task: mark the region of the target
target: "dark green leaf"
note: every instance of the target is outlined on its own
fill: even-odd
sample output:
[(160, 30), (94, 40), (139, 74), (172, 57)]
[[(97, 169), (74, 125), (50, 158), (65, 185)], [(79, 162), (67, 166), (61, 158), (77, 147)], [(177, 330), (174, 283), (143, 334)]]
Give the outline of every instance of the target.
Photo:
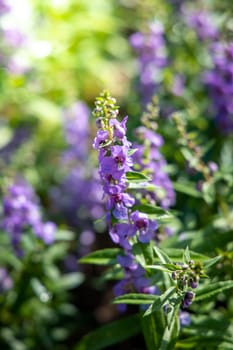
[(140, 332), (140, 320), (138, 315), (134, 315), (127, 318), (112, 322), (112, 323), (104, 326), (90, 333), (83, 337), (79, 344), (72, 349), (76, 350), (99, 350), (104, 349), (120, 342), (126, 339), (130, 338), (134, 336)]
[[(176, 261), (181, 261), (183, 256), (184, 251), (183, 249), (173, 248), (164, 248), (163, 251), (169, 256), (171, 260)], [(204, 260), (209, 260), (209, 257), (199, 253), (193, 252), (195, 251), (190, 250), (189, 252), (190, 252), (191, 259), (195, 260), (206, 261)]]
[(156, 311), (162, 308), (167, 301), (174, 295), (175, 295), (176, 291), (176, 287), (174, 286), (172, 287), (171, 287), (164, 293), (161, 296), (157, 297), (153, 304), (149, 306), (149, 307), (144, 314), (144, 316), (147, 316)]
[(176, 191), (179, 192), (186, 194), (190, 196), (198, 198), (202, 198), (202, 193), (196, 190), (193, 184), (194, 183), (183, 183), (173, 182), (173, 186)]
[(57, 282), (55, 282), (53, 281), (52, 287), (51, 285), (52, 290), (57, 292), (58, 291), (66, 290), (74, 288), (81, 284), (83, 282), (84, 278), (83, 274), (78, 272), (73, 272), (75, 273), (71, 273), (61, 276)]
[(222, 257), (223, 256), (217, 256), (213, 258), (205, 261), (204, 264), (205, 269), (207, 269), (218, 262)]
[(187, 264), (188, 264), (191, 259), (190, 254), (190, 252), (188, 247), (188, 245), (184, 251), (183, 256), (183, 262)]
[(138, 305), (143, 304), (151, 304), (155, 302), (155, 300), (158, 300), (160, 296), (156, 295), (145, 294), (135, 293), (130, 293), (132, 294), (127, 294), (117, 297), (113, 302), (113, 303), (118, 304), (134, 304)]
[(90, 264), (103, 265), (113, 265), (117, 262), (116, 259), (117, 256), (122, 254), (122, 249), (118, 248), (108, 248), (100, 250), (91, 253), (88, 255), (84, 257), (79, 260), (80, 263)]
[(144, 317), (141, 317), (141, 321), (143, 333), (145, 339), (146, 345), (147, 350), (152, 350), (159, 349), (159, 347), (164, 330), (165, 326), (165, 318), (164, 311), (161, 309), (157, 311), (157, 312)]
[(233, 282), (232, 280), (228, 280), (230, 281), (227, 281), (211, 283), (208, 285), (198, 289), (196, 293), (195, 301), (199, 301), (210, 298), (228, 289), (229, 289), (233, 288)]
[(156, 246), (154, 246), (154, 250), (156, 254), (161, 262), (161, 263), (165, 264), (166, 263), (170, 264), (171, 263), (172, 265), (172, 262), (167, 254), (162, 250)]

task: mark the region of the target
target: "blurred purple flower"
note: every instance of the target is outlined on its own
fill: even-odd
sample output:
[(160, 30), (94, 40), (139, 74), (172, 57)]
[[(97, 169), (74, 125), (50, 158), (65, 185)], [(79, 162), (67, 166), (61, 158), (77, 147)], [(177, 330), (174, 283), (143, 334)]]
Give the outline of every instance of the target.
[(163, 26), (159, 21), (154, 23), (150, 24), (148, 32), (142, 33), (138, 32), (131, 35), (130, 39), (129, 39), (132, 46), (136, 52), (138, 56), (140, 76), (139, 78), (141, 87), (140, 88), (142, 96), (142, 100), (144, 105), (148, 103), (156, 92), (159, 86), (161, 80), (161, 73), (163, 69), (167, 64), (167, 56), (165, 43), (164, 38), (164, 31)]
[(21, 237), (25, 232), (25, 230), (30, 229), (47, 244), (51, 244), (53, 242), (56, 229), (55, 224), (49, 222), (43, 223), (40, 210), (39, 201), (32, 187), (24, 180), (17, 180), (9, 187), (7, 192), (3, 199), (3, 208), (1, 222), (1, 227), (5, 232), (9, 234), (13, 245), (16, 250), (20, 253), (21, 251), (20, 245)]
[(217, 42), (211, 45), (210, 50), (213, 66), (212, 70), (204, 73), (203, 79), (209, 90), (210, 95), (212, 102), (213, 108), (213, 112), (215, 115), (217, 123), (221, 130), (224, 134), (228, 134), (232, 133), (233, 129), (233, 42), (227, 43)]
[(217, 38), (218, 34), (218, 29), (216, 25), (213, 17), (210, 12), (206, 10), (200, 9), (191, 10), (185, 7), (183, 9), (183, 13), (185, 17), (187, 24), (196, 31), (197, 35), (200, 40), (212, 40)]
[(13, 287), (13, 282), (6, 269), (2, 267), (0, 267), (0, 293), (6, 292), (7, 291)]

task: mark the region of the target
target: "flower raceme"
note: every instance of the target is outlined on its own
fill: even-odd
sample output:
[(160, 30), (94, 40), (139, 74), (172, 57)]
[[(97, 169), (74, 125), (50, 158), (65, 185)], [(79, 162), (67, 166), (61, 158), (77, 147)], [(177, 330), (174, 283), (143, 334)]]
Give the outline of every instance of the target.
[(110, 237), (115, 244), (119, 244), (123, 249), (124, 255), (118, 257), (118, 261), (125, 273), (124, 279), (117, 284), (114, 290), (117, 295), (123, 294), (133, 290), (149, 293), (154, 292), (155, 288), (150, 286), (150, 281), (145, 275), (144, 269), (136, 262), (132, 253), (133, 242), (137, 242), (146, 243), (155, 238), (157, 226), (157, 221), (149, 219), (148, 215), (133, 208), (136, 201), (134, 197), (129, 192), (129, 187), (127, 179), (127, 172), (132, 171), (133, 167), (133, 159), (130, 155), (131, 145), (126, 136), (126, 130), (127, 116), (120, 121), (116, 120), (119, 112), (114, 100), (106, 91), (96, 100), (96, 107), (93, 114), (97, 117), (97, 125), (98, 129), (96, 137), (92, 146), (99, 151), (99, 172), (103, 187), (104, 194), (107, 200), (105, 205), (108, 211), (107, 218)]

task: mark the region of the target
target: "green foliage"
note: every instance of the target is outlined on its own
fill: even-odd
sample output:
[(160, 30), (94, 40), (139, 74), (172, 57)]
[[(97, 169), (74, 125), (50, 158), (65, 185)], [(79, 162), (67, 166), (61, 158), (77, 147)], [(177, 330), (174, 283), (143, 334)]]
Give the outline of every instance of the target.
[(98, 329), (87, 335), (82, 339), (78, 345), (74, 347), (74, 350), (99, 350), (104, 349), (109, 346), (122, 342), (124, 340), (136, 335), (136, 334), (140, 332), (140, 319), (138, 315), (134, 315), (129, 317), (121, 319), (122, 320), (115, 321)]

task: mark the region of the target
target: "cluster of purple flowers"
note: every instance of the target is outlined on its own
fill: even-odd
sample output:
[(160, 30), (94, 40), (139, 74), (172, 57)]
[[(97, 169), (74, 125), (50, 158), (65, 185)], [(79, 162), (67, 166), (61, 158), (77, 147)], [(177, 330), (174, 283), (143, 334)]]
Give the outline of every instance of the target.
[(86, 104), (82, 102), (78, 101), (64, 111), (64, 123), (65, 137), (67, 144), (69, 147), (64, 155), (65, 160), (69, 162), (69, 161), (73, 162), (78, 161), (82, 162), (86, 160), (88, 156), (88, 151), (89, 147), (88, 143), (89, 137), (89, 116), (90, 112)]
[(183, 12), (185, 15), (187, 24), (196, 31), (198, 37), (201, 41), (208, 40), (209, 46), (209, 50), (212, 62), (212, 69), (204, 73), (204, 82), (208, 88), (212, 102), (213, 113), (216, 118), (216, 122), (220, 129), (225, 134), (230, 134), (233, 130), (233, 105), (232, 101), (233, 95), (233, 42), (225, 42), (220, 39), (219, 30), (211, 13), (206, 10), (194, 10), (192, 11), (188, 8), (184, 8)]
[(216, 42), (211, 46), (210, 51), (213, 63), (213, 67), (211, 71), (205, 73), (204, 80), (207, 85), (209, 89), (211, 98), (213, 102), (214, 112), (216, 116), (216, 121), (218, 125), (224, 134), (230, 134), (233, 130), (233, 42), (227, 43), (220, 42)]
[(16, 10), (13, 5), (13, 3), (9, 5), (5, 0), (0, 0), (0, 19), (8, 16), (10, 20), (5, 21), (1, 21), (0, 26), (0, 35), (2, 40), (1, 44), (0, 65), (7, 69), (11, 74), (17, 75), (24, 74), (29, 68), (25, 60), (17, 54), (18, 49), (22, 47), (27, 41), (27, 35), (23, 32), (19, 26), (15, 26), (13, 18)]
[(97, 100), (94, 114), (97, 118), (97, 125), (99, 128), (93, 144), (93, 147), (99, 151), (99, 172), (102, 182), (104, 193), (107, 199), (107, 207), (108, 211), (107, 220), (109, 227), (110, 236), (113, 242), (120, 245), (124, 251), (124, 255), (118, 257), (118, 261), (125, 271), (125, 278), (117, 284), (114, 290), (117, 295), (123, 294), (134, 290), (147, 293), (154, 292), (155, 288), (150, 286), (150, 280), (145, 277), (145, 272), (141, 266), (135, 262), (133, 255), (131, 253), (133, 241), (137, 240), (142, 243), (146, 243), (155, 238), (155, 234), (157, 227), (157, 222), (148, 218), (148, 215), (137, 210), (132, 210), (136, 200), (128, 191), (127, 172), (132, 170), (133, 164), (133, 160), (130, 155), (131, 145), (126, 136), (126, 128), (127, 116), (121, 121), (117, 121), (118, 110), (115, 104), (115, 99), (111, 98), (108, 93), (105, 93)]
[(7, 3), (6, 0), (0, 0), (0, 15), (2, 15), (9, 12), (10, 11), (10, 7)]
[(167, 56), (165, 43), (164, 36), (164, 30), (163, 25), (159, 22), (155, 22), (150, 25), (148, 33), (135, 32), (130, 38), (130, 42), (132, 46), (136, 52), (138, 56), (139, 61), (140, 83), (143, 104), (147, 104), (151, 99), (156, 92), (162, 80), (162, 73), (163, 69), (167, 64)]
[[(64, 121), (64, 134), (67, 146), (66, 150), (62, 155), (62, 166), (67, 172), (63, 181), (59, 187), (53, 189), (52, 194), (53, 200), (58, 211), (64, 215), (67, 223), (73, 227), (79, 228), (80, 236), (78, 254), (82, 256), (88, 253), (91, 245), (95, 242), (94, 221), (102, 217), (104, 213), (102, 193), (97, 169), (93, 168), (94, 160), (90, 151), (91, 146), (90, 141), (90, 126), (89, 119), (90, 113), (87, 105), (82, 102), (78, 101), (64, 111), (63, 117)], [(102, 230), (102, 226), (97, 228)]]
[(163, 144), (163, 140), (162, 136), (151, 130), (143, 126), (137, 129), (137, 133), (144, 142), (144, 145), (136, 145), (137, 150), (133, 155), (134, 161), (140, 171), (144, 170), (150, 175), (152, 184), (159, 188), (158, 190), (152, 191), (147, 191), (146, 195), (150, 197), (150, 200), (157, 202), (165, 209), (167, 209), (175, 204), (176, 196), (173, 187), (172, 183), (166, 170), (167, 163), (160, 151), (160, 148)]
[(218, 29), (215, 23), (214, 19), (211, 15), (211, 13), (206, 10), (202, 9), (198, 9), (192, 10), (186, 7), (182, 7), (182, 12), (184, 15), (186, 22), (190, 27), (194, 29), (200, 41), (207, 40), (212, 40), (217, 38), (218, 36)]
[(182, 307), (184, 308), (188, 308), (192, 303), (195, 296), (195, 293), (192, 291), (187, 291), (185, 294), (184, 298), (182, 302)]
[(13, 282), (6, 269), (2, 267), (0, 267), (0, 293), (3, 293), (7, 291), (12, 288), (13, 284)]
[(54, 239), (56, 228), (55, 224), (51, 222), (43, 222), (42, 220), (39, 203), (38, 199), (32, 187), (23, 180), (18, 180), (9, 187), (7, 193), (3, 199), (3, 206), (1, 222), (1, 228), (10, 235), (12, 244), (16, 251), (20, 254), (22, 253), (20, 246), (21, 238), (25, 231), (30, 229), (39, 238), (47, 244), (51, 244)]

